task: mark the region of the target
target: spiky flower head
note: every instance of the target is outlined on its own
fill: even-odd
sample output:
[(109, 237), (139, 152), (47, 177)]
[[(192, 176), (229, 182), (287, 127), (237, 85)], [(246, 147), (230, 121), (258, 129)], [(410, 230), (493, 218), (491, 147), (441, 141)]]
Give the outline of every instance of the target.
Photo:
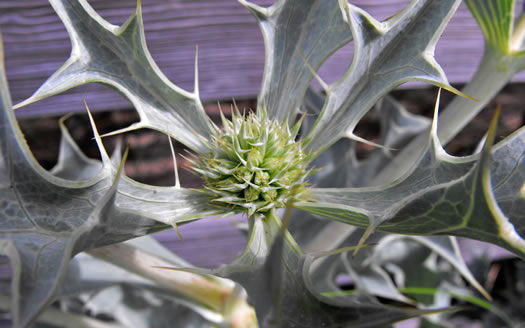
[(221, 112), (222, 129), (214, 125), (213, 135), (207, 142), (208, 152), (199, 154), (198, 159), (192, 162), (192, 170), (204, 179), (206, 192), (210, 194), (211, 202), (218, 206), (252, 215), (257, 212), (263, 214), (272, 208), (284, 207), (291, 198), (298, 199), (305, 195), (307, 188), (306, 178), (315, 171), (307, 169), (314, 156), (305, 153), (302, 140), (295, 140), (301, 121), (297, 122), (291, 130), (286, 122), (281, 123), (267, 119), (264, 108), (258, 115), (253, 113), (247, 115), (241, 114), (236, 110), (232, 110), (232, 120), (227, 120)]

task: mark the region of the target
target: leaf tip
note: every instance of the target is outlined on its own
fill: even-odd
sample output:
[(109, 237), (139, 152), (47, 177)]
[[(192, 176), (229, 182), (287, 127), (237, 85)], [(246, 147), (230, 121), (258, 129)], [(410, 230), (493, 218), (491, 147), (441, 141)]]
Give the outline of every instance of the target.
[(100, 155), (105, 166), (106, 165), (110, 165), (110, 160), (108, 155), (102, 142), (100, 134), (99, 134), (97, 129), (91, 112), (89, 108), (85, 99), (83, 99), (83, 102), (87, 111), (90, 122), (93, 132), (95, 140), (99, 149)]
[(496, 110), (490, 123), (490, 125), (486, 135), (486, 136), (484, 151), (487, 152), (489, 155), (492, 150), (492, 146), (494, 142), (495, 136), (496, 131), (499, 118), (501, 111), (501, 105), (498, 104)]
[(142, 13), (142, 11), (141, 0), (137, 0), (136, 11), (136, 15), (140, 17)]
[(171, 224), (176, 233), (181, 241), (184, 242), (184, 240), (180, 231), (176, 222), (174, 221), (172, 221)]
[(329, 87), (327, 83), (325, 83), (315, 70), (310, 64), (307, 60), (305, 56), (303, 54), (301, 50), (297, 47), (296, 51), (297, 51), (307, 67), (313, 76), (325, 92), (327, 92)]
[(263, 7), (257, 5), (253, 3), (246, 0), (237, 0), (238, 2), (253, 13), (259, 15), (267, 16), (267, 9)]
[(30, 97), (25, 100), (19, 103), (12, 106), (13, 110), (16, 110), (20, 108), (30, 104), (36, 101), (37, 99), (32, 98), (34, 97)]
[(454, 94), (467, 99), (477, 102), (481, 101), (480, 100), (476, 98), (472, 97), (449, 85), (440, 85), (440, 88), (444, 89)]
[(113, 184), (116, 184), (121, 175), (122, 172), (125, 165), (125, 163), (127, 159), (129, 151), (129, 145), (127, 145), (123, 156), (121, 160), (114, 179)]
[(352, 257), (355, 257), (360, 249), (364, 247), (365, 247), (365, 242), (373, 231), (375, 230), (372, 225), (369, 225), (363, 234), (354, 250), (352, 254)]
[(440, 100), (441, 92), (442, 88), (440, 87), (437, 94), (434, 111), (432, 123), (431, 130), (432, 135), (437, 138), (437, 126), (439, 111)]

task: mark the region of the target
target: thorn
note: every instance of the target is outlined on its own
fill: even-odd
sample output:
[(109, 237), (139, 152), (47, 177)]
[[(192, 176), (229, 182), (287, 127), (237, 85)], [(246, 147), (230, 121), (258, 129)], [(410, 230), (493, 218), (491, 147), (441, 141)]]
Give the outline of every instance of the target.
[(260, 6), (248, 1), (244, 0), (237, 0), (240, 4), (249, 9), (261, 15), (264, 15), (266, 18), (268, 15), (268, 9)]
[(111, 163), (108, 155), (101, 140), (101, 136), (99, 134), (97, 129), (93, 118), (86, 101), (83, 99), (84, 104), (86, 108), (88, 115), (92, 128), (95, 140), (99, 149), (100, 154), (104, 165), (111, 165)]
[(136, 14), (139, 18), (141, 16), (142, 12), (141, 4), (141, 0), (137, 0), (136, 10)]
[(127, 145), (119, 166), (116, 173), (114, 182), (113, 182), (115, 185), (120, 177), (121, 173), (122, 172), (129, 153), (129, 145)]
[(198, 58), (198, 52), (199, 48), (197, 43), (195, 46), (195, 65), (194, 63), (195, 70), (194, 74), (195, 78), (194, 87), (194, 93), (198, 99), (199, 97), (199, 77)]
[(376, 143), (373, 142), (360, 137), (350, 132), (346, 132), (344, 135), (344, 137), (345, 137), (352, 140), (366, 144), (370, 146), (388, 150), (391, 151), (395, 151), (400, 150), (395, 148), (394, 148), (383, 145)]
[(309, 63), (302, 53), (300, 49), (297, 46), (297, 50), (300, 56), (303, 60), (305, 64), (310, 71), (311, 73), (323, 89), (326, 92), (328, 92), (328, 86), (321, 78)]
[(359, 241), (352, 255), (352, 257), (355, 257), (360, 249), (364, 247), (365, 243), (364, 245), (365, 242), (368, 238), (371, 232), (373, 232), (373, 229), (371, 225), (369, 225), (365, 231), (363, 235)]
[(442, 88), (439, 88), (438, 91), (437, 95), (434, 109), (433, 118), (431, 129), (431, 134), (436, 137), (437, 137), (438, 121), (439, 113), (440, 97)]
[(454, 94), (468, 99), (474, 101), (479, 102), (479, 100), (464, 93), (449, 85), (437, 85), (437, 86), (450, 92)]
[(498, 104), (490, 125), (489, 129), (487, 134), (486, 147), (491, 148), (494, 142), (495, 137), (495, 133), (497, 129), (497, 126), (499, 118), (501, 111), (501, 106), (502, 105)]
[(178, 228), (177, 224), (174, 220), (171, 225), (172, 225), (173, 228), (176, 232), (181, 241), (184, 242), (184, 240), (181, 234), (179, 229)]
[(34, 101), (30, 99), (32, 99), (32, 97), (29, 98), (19, 103), (12, 106), (13, 110), (17, 110), (18, 109), (34, 102)]
[(235, 109), (236, 113), (237, 111), (238, 116), (241, 116), (244, 120), (245, 113), (244, 109), (243, 112), (242, 117), (240, 111), (237, 105), (235, 98), (232, 98), (233, 105)]
[(63, 123), (72, 116), (73, 116), (73, 113), (69, 113), (63, 116), (59, 119), (59, 124), (61, 125), (65, 124)]
[(169, 143), (173, 161), (174, 169), (175, 184), (175, 188), (181, 188), (180, 183), (179, 177), (178, 170), (177, 162), (173, 144), (171, 136), (168, 135)]
[(295, 139), (297, 136), (301, 127), (306, 116), (306, 112), (307, 111), (303, 112), (299, 119), (292, 128), (291, 133), (291, 137)]

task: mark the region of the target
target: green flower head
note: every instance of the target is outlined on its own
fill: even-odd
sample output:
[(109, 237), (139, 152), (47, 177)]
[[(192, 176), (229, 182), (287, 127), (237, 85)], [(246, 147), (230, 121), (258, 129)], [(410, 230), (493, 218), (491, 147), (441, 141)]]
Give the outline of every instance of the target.
[(213, 135), (207, 143), (208, 151), (198, 154), (198, 160), (192, 161), (193, 171), (204, 179), (206, 192), (209, 193), (212, 203), (225, 209), (245, 212), (249, 215), (256, 213), (264, 213), (273, 208), (286, 206), (287, 202), (294, 198), (301, 198), (307, 189), (306, 178), (315, 171), (307, 169), (313, 157), (305, 153), (302, 140), (296, 140), (296, 136), (300, 123), (290, 130), (287, 122), (280, 123), (267, 117), (265, 108), (260, 113), (240, 114), (238, 110), (234, 110), (231, 121), (227, 119), (221, 113), (222, 123), (222, 129), (213, 124)]

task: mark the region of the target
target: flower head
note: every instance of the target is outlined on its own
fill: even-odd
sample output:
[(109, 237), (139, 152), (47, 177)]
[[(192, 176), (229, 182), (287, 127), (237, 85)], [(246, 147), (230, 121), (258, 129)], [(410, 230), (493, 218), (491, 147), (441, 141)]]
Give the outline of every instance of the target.
[(286, 122), (281, 123), (267, 118), (266, 112), (263, 108), (260, 113), (240, 114), (238, 110), (232, 111), (232, 120), (227, 120), (221, 112), (222, 128), (213, 125), (213, 135), (207, 143), (208, 152), (200, 153), (197, 160), (191, 161), (193, 165), (192, 170), (204, 179), (206, 192), (209, 193), (212, 203), (218, 206), (247, 213), (251, 215), (257, 212), (264, 213), (275, 207), (284, 207), (291, 198), (299, 198), (304, 195), (307, 188), (306, 178), (312, 174), (315, 170), (309, 170), (308, 166), (313, 158), (304, 151), (302, 140), (295, 140), (301, 123), (299, 121), (291, 130)]

